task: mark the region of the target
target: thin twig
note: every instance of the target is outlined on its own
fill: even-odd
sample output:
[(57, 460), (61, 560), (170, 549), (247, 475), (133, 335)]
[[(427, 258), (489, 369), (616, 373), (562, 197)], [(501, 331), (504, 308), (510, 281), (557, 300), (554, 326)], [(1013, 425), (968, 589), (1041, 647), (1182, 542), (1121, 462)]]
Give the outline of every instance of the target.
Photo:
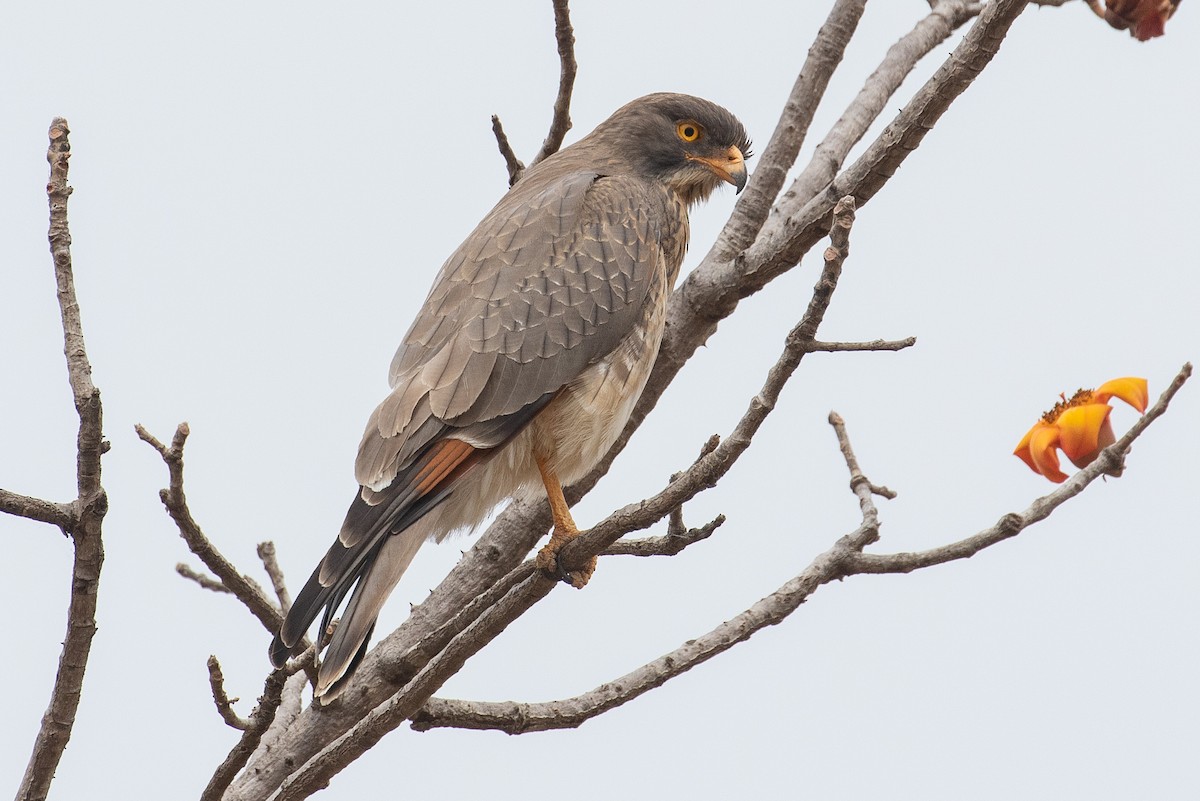
[(200, 801), (220, 801), (231, 783), (254, 754), (265, 734), (271, 727), (284, 700), (285, 688), (291, 687), (293, 696), (298, 695), (300, 682), (290, 682), (292, 676), (312, 667), (315, 656), (315, 648), (309, 647), (285, 668), (272, 671), (265, 680), (263, 692), (250, 718), (246, 719), (243, 734), (237, 743), (217, 769), (200, 797)]
[(875, 487), (866, 477), (860, 468), (856, 457), (852, 449), (843, 419), (837, 412), (831, 411), (827, 420), (833, 428), (850, 475), (849, 487), (859, 500), (862, 522), (849, 545), (857, 551), (879, 540), (879, 517), (877, 508), (874, 503), (874, 495), (879, 494), (889, 498), (894, 498), (895, 494), (885, 488)]
[[(69, 533), (75, 546), (66, 634), (50, 701), (36, 736), (32, 754), (16, 796), (20, 800), (45, 798), (73, 729), (82, 692), (83, 680), (96, 627), (95, 620), (100, 575), (103, 562), (102, 522), (108, 507), (107, 496), (101, 484), (101, 456), (107, 449), (102, 433), (102, 407), (99, 390), (94, 386), (84, 340), (78, 300), (75, 292), (67, 207), (72, 188), (67, 184), (70, 152), (68, 122), (58, 117), (51, 122), (47, 158), (51, 166), (47, 188), (50, 222), (48, 235), (55, 273), (69, 379), (79, 419), (77, 442), (77, 498), (70, 506), (71, 519), (48, 520)], [(49, 512), (48, 507), (35, 504), (34, 512)]]
[(196, 583), (201, 587), (214, 592), (223, 593), (231, 593), (231, 590), (219, 580), (212, 577), (206, 574), (196, 571), (185, 563), (177, 563), (175, 568), (178, 575)]
[(720, 514), (710, 522), (698, 528), (687, 529), (680, 524), (680, 529), (671, 530), (664, 536), (635, 539), (620, 539), (608, 546), (600, 555), (628, 555), (641, 557), (660, 556), (674, 556), (691, 545), (708, 538), (718, 528), (726, 522), (726, 515)]
[(808, 352), (852, 352), (875, 351), (897, 351), (911, 347), (916, 344), (916, 337), (909, 337), (899, 340), (883, 340), (879, 339), (863, 342), (828, 342), (813, 340), (806, 345)]
[(577, 68), (574, 52), (575, 39), (570, 17), (568, 0), (553, 0), (553, 5), (555, 20), (555, 35), (560, 64), (560, 77), (558, 90), (553, 108), (552, 122), (546, 138), (530, 165), (535, 165), (559, 150), (566, 134), (572, 126), (570, 115), (570, 105)]
[(291, 597), (286, 585), (284, 574), (276, 558), (276, 550), (273, 542), (267, 541), (258, 544), (257, 553), (269, 578), (280, 605), (282, 613), (286, 615), (291, 605)]
[(513, 186), (519, 179), (526, 167), (517, 156), (510, 143), (498, 116), (494, 114), (491, 118), (493, 133), (496, 139), (499, 150), (504, 159), (509, 178), (509, 187)]
[(169, 487), (160, 490), (160, 499), (188, 547), (236, 598), (244, 604), (270, 633), (277, 632), (283, 618), (279, 610), (269, 599), (258, 584), (239, 572), (217, 549), (205, 535), (192, 516), (188, 506), (183, 483), (183, 452), (190, 430), (186, 422), (177, 427), (169, 447), (154, 437), (139, 424), (134, 427), (139, 437), (157, 450), (167, 466), (169, 474)]
[(224, 676), (219, 662), (215, 655), (210, 655), (207, 661), (210, 687), (215, 705), (218, 712), (227, 725), (244, 732), (251, 725), (251, 721), (238, 715), (231, 705), (240, 699), (229, 699), (224, 686)]

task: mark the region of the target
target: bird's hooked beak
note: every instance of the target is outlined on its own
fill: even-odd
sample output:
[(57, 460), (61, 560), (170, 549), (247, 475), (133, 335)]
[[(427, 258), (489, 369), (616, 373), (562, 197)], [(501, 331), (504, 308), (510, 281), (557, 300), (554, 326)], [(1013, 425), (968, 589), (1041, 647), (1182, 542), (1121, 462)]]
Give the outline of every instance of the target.
[(746, 185), (748, 178), (743, 154), (738, 147), (732, 146), (721, 154), (712, 157), (688, 156), (690, 160), (701, 162), (720, 178), (736, 187), (736, 192), (740, 193)]

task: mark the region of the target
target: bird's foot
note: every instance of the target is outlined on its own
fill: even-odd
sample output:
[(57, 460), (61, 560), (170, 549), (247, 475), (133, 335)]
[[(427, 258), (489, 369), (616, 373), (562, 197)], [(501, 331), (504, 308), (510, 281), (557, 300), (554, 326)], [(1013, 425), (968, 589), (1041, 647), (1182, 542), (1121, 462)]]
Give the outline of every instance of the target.
[(556, 526), (548, 543), (539, 552), (535, 560), (535, 565), (548, 574), (578, 589), (582, 589), (589, 581), (597, 566), (597, 557), (592, 555), (583, 566), (574, 570), (565, 570), (558, 557), (559, 552), (569, 542), (579, 536), (579, 531)]

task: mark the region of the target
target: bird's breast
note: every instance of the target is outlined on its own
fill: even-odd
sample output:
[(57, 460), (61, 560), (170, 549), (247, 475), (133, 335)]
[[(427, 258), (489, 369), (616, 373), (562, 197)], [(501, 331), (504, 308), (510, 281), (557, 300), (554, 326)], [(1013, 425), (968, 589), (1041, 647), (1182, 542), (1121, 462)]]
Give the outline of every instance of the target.
[(651, 373), (664, 332), (667, 298), (677, 270), (661, 269), (656, 275), (646, 299), (644, 314), (627, 336), (608, 354), (584, 369), (577, 378), (568, 384), (531, 425), (531, 447), (548, 457), (562, 484), (567, 486), (583, 477), (604, 457), (624, 429)]

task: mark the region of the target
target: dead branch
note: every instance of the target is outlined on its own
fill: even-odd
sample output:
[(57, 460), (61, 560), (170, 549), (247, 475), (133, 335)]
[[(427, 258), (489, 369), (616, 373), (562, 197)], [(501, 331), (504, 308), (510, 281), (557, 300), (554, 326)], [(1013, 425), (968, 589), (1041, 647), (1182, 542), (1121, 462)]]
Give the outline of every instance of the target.
[(218, 593), (231, 593), (231, 590), (220, 581), (206, 574), (197, 571), (184, 563), (177, 563), (175, 568), (177, 574), (186, 579), (193, 581), (203, 588)]
[(574, 52), (575, 39), (570, 17), (568, 0), (553, 0), (555, 23), (555, 35), (560, 64), (560, 78), (550, 128), (546, 138), (530, 165), (535, 165), (559, 150), (566, 134), (572, 126), (570, 115), (570, 105), (577, 68)]
[(215, 655), (210, 655), (207, 661), (210, 687), (215, 705), (219, 714), (228, 726), (244, 732), (250, 725), (250, 721), (238, 715), (232, 707), (239, 699), (229, 699), (224, 687), (224, 677), (220, 664)]
[(491, 118), (493, 133), (496, 139), (499, 150), (505, 162), (509, 178), (509, 186), (512, 187), (519, 179), (526, 168), (524, 164), (516, 155), (504, 130), (498, 115), (493, 114)]
[[(442, 727), (501, 730), (511, 734), (577, 727), (587, 720), (622, 705), (742, 642), (764, 627), (782, 622), (822, 585), (843, 575), (842, 562), (878, 537), (878, 521), (868, 492), (862, 506), (864, 524), (813, 560), (803, 572), (743, 612), (704, 635), (688, 641), (674, 650), (622, 676), (580, 696), (546, 703), (498, 703), (432, 699), (413, 717), (412, 728), (421, 731)], [(865, 481), (851, 450), (840, 416), (830, 415), (850, 471), (852, 487), (861, 487)]]
[(232, 594), (247, 607), (269, 632), (276, 632), (282, 621), (281, 613), (257, 584), (239, 572), (233, 564), (226, 559), (205, 535), (192, 516), (188, 506), (183, 484), (183, 451), (190, 429), (186, 423), (181, 423), (176, 429), (170, 445), (165, 445), (139, 424), (134, 428), (140, 438), (157, 450), (168, 468), (170, 486), (160, 491), (160, 498), (188, 547)]
[[(657, 556), (674, 556), (691, 545), (708, 538), (718, 528), (726, 522), (726, 518), (722, 513), (708, 523), (698, 528), (687, 528), (680, 517), (678, 524), (673, 522), (669, 525), (667, 535), (630, 540), (621, 539), (608, 546), (600, 555), (629, 555), (642, 557)], [(672, 511), (672, 521), (676, 513)]]
[(48, 501), (0, 489), (0, 512), (27, 519), (50, 524), (57, 527), (69, 536), (70, 529), (75, 525), (76, 519), (71, 505)]
[[(236, 718), (246, 725), (234, 727), (244, 729), (242, 736), (223, 762), (218, 767), (200, 797), (200, 801), (221, 801), (230, 784), (257, 750), (265, 734), (275, 721), (277, 714), (284, 702), (285, 691), (290, 687), (291, 700), (298, 708), (300, 691), (303, 685), (303, 677), (293, 682), (292, 678), (311, 668), (315, 658), (315, 648), (309, 647), (286, 668), (272, 671), (266, 678), (263, 691), (250, 719)], [(210, 657), (209, 665), (211, 674), (215, 657)]]
[(812, 44), (770, 140), (759, 159), (749, 183), (735, 205), (735, 209), (714, 247), (716, 258), (727, 261), (751, 244), (766, 220), (770, 209), (799, 153), (819, 104), (823, 98), (833, 73), (840, 64), (865, 8), (866, 0), (837, 0)]
[(911, 347), (916, 344), (916, 337), (908, 337), (901, 340), (882, 340), (878, 339), (864, 342), (828, 342), (813, 340), (806, 345), (808, 352), (849, 352), (878, 351), (897, 351)]
[[(570, 18), (568, 0), (552, 0), (555, 19), (555, 35), (560, 63), (560, 78), (548, 134), (529, 166), (535, 165), (559, 150), (566, 134), (572, 126), (570, 115), (570, 104), (577, 67), (574, 51), (575, 40)], [(492, 129), (500, 152), (505, 161), (511, 187), (520, 180), (526, 168), (513, 149), (497, 115), (492, 115)]]
[(263, 564), (264, 569), (271, 581), (272, 587), (279, 602), (282, 614), (286, 614), (291, 605), (291, 597), (286, 585), (284, 574), (276, 558), (276, 551), (274, 543), (270, 541), (266, 541), (259, 544), (257, 548), (257, 553)]
[(50, 701), (36, 736), (32, 754), (17, 793), (17, 799), (44, 799), (72, 732), (82, 692), (83, 680), (96, 627), (95, 618), (100, 574), (103, 562), (102, 523), (109, 502), (101, 482), (101, 455), (108, 449), (102, 433), (102, 406), (99, 391), (92, 382), (73, 276), (67, 208), (72, 189), (67, 183), (70, 157), (69, 128), (66, 119), (56, 117), (50, 125), (47, 158), (51, 166), (47, 190), (50, 220), (48, 237), (54, 266), (70, 384), (80, 422), (77, 437), (77, 499), (66, 506), (5, 492), (3, 511), (54, 524), (72, 537), (74, 554), (66, 634)]
[(732, 267), (740, 277), (738, 291), (745, 297), (756, 292), (776, 277), (791, 268), (823, 235), (835, 198), (851, 193), (861, 203), (869, 200), (890, 178), (909, 155), (916, 150), (944, 112), (971, 84), (997, 53), (1011, 25), (1027, 5), (1028, 0), (997, 0), (989, 4), (950, 56), (855, 163), (812, 199), (784, 198), (778, 206), (778, 224), (766, 226), (758, 240), (744, 254), (745, 262)]
[(860, 141), (886, 108), (889, 101), (918, 63), (981, 10), (978, 5), (952, 0), (934, 0), (932, 12), (918, 22), (910, 32), (899, 39), (887, 52), (877, 68), (868, 78), (857, 95), (815, 149), (812, 159), (792, 183), (782, 199), (805, 204), (834, 179), (852, 148)]
[(558, 582), (539, 571), (530, 571), (525, 579), (517, 584), (496, 603), (486, 608), (481, 615), (456, 637), (395, 695), (369, 712), (355, 723), (346, 734), (329, 744), (284, 780), (275, 799), (279, 801), (298, 801), (327, 785), (331, 778), (377, 743), (383, 736), (409, 719), (442, 684), (461, 669), (465, 662), (553, 589)]

